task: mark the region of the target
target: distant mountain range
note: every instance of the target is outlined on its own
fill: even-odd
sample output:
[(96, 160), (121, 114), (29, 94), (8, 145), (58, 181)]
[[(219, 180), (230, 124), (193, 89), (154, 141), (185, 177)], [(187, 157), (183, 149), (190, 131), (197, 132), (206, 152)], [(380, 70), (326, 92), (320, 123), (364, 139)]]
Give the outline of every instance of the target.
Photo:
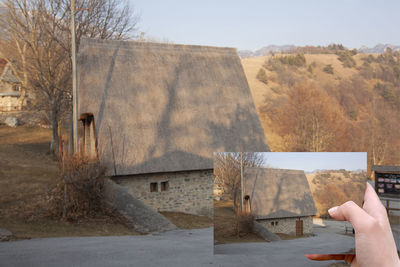
[[(287, 52), (299, 46), (289, 45), (269, 45), (255, 51), (247, 50), (242, 50), (238, 51), (239, 56), (242, 58), (254, 57), (267, 55), (273, 52), (277, 53), (286, 52)], [(377, 45), (371, 48), (369, 48), (365, 46), (360, 47), (357, 52), (364, 53), (384, 53), (385, 49), (388, 47), (392, 48), (393, 51), (399, 51), (400, 53), (400, 46), (398, 45), (384, 44), (377, 44)]]
[[(309, 171), (305, 171), (306, 174), (318, 173), (329, 172), (338, 172), (343, 171), (343, 169), (339, 170), (341, 169), (333, 169), (335, 170), (327, 169), (315, 169), (317, 170)], [(346, 171), (354, 173), (358, 173), (365, 172), (367, 171), (364, 169), (358, 169), (354, 170), (344, 170)]]

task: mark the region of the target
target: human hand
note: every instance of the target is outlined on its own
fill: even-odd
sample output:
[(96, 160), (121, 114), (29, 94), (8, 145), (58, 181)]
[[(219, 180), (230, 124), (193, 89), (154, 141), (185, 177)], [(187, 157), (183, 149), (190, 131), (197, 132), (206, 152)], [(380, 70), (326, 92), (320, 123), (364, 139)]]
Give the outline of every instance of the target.
[[(342, 255), (341, 260), (345, 260), (351, 263), (351, 266), (358, 266), (362, 267), (375, 266), (400, 266), (400, 261), (397, 253), (397, 249), (393, 237), (389, 221), (385, 209), (375, 191), (371, 185), (368, 183), (365, 191), (363, 208), (361, 208), (351, 200), (339, 206), (329, 209), (330, 216), (337, 220), (344, 221), (348, 221), (352, 224), (355, 231), (355, 236), (356, 256), (351, 257)], [(313, 255), (306, 255), (306, 257), (312, 260), (329, 260), (338, 259), (338, 255), (330, 254), (325, 255), (315, 254)]]

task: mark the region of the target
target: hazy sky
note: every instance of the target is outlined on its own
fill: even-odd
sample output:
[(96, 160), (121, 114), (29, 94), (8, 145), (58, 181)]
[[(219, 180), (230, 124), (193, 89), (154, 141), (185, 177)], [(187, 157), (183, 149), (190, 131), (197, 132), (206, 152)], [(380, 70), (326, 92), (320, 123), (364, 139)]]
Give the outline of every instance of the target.
[(374, 46), (378, 43), (388, 43), (400, 46), (400, 36), (399, 32), (400, 20), (400, 0), (379, 0), (374, 1), (366, 0), (311, 0), (293, 1), (283, 0), (278, 1), (248, 0), (150, 0), (130, 0), (141, 17), (138, 27), (147, 35), (161, 40), (166, 39), (178, 44), (192, 44), (235, 47), (241, 50), (255, 50), (270, 44), (282, 45), (286, 44), (303, 45), (327, 45), (331, 43), (341, 43), (350, 48), (358, 48), (363, 45), (370, 47)]
[(310, 152), (271, 152), (269, 153), (263, 153), (266, 160), (266, 164), (270, 167), (288, 169), (292, 169), (308, 171), (313, 171), (319, 169), (345, 169), (349, 171), (361, 169), (366, 170), (367, 166), (367, 152), (320, 152), (316, 153)]

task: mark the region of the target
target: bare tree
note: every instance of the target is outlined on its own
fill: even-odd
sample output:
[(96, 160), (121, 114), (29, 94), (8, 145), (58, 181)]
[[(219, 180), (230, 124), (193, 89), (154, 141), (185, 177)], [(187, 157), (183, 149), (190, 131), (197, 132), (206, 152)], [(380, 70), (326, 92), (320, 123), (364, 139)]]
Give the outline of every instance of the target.
[[(4, 0), (4, 11), (0, 19), (0, 28), (4, 34), (0, 51), (0, 55), (12, 63), (11, 67), (16, 76), (21, 80), (24, 98), (27, 89), (34, 91), (36, 96), (36, 108), (46, 111), (52, 127), (52, 136), (51, 151), (56, 152), (58, 148), (58, 124), (63, 115), (71, 110), (71, 77), (72, 72), (71, 60), (70, 5), (70, 1), (64, 0)], [(134, 33), (137, 19), (126, 0), (92, 0), (86, 1), (78, 0), (76, 14), (77, 44), (79, 48), (80, 38), (84, 36), (103, 39), (128, 39)]]
[[(240, 199), (241, 181), (241, 152), (221, 152), (215, 154), (214, 159), (214, 182), (217, 182), (223, 189), (226, 194), (230, 195), (234, 203), (235, 211), (239, 204), (238, 201)], [(242, 160), (243, 168), (250, 167), (259, 167), (265, 165), (265, 159), (262, 153), (256, 152), (242, 152)]]
[(341, 107), (335, 99), (331, 98), (328, 94), (311, 84), (300, 84), (292, 88), (288, 95), (287, 101), (280, 105), (274, 108), (275, 116), (271, 119), (276, 123), (279, 134), (284, 137), (285, 147), (286, 151), (309, 151), (316, 152), (333, 150), (338, 148), (338, 141), (345, 132), (346, 128), (343, 122), (343, 111)]

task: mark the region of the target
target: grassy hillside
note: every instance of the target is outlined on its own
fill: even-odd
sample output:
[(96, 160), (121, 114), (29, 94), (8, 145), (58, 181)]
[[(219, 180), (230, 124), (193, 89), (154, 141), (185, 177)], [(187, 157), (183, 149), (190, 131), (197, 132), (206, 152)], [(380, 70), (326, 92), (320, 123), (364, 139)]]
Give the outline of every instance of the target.
[[(313, 54), (280, 54), (241, 59), (256, 107), (272, 151), (368, 151), (369, 165), (376, 164), (400, 164), (400, 91), (400, 53), (389, 51), (382, 55), (354, 54), (347, 50), (334, 53)], [(256, 78), (261, 69), (266, 72), (267, 80), (262, 81)]]

